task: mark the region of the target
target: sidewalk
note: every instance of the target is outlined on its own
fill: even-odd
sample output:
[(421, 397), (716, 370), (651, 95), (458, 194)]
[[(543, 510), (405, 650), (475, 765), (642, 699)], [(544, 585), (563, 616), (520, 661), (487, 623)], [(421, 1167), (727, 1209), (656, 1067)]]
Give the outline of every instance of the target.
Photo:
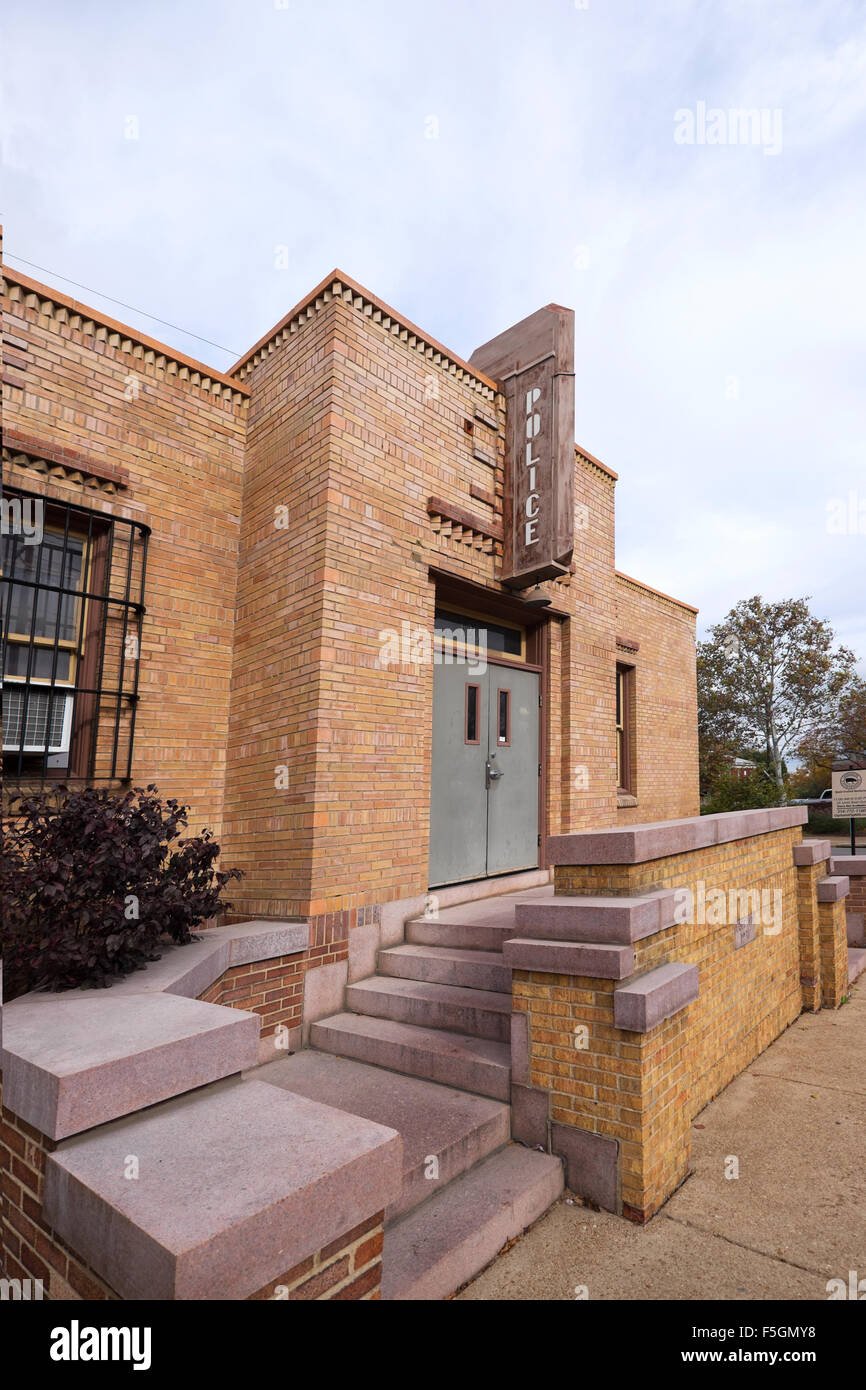
[[(848, 1279), (851, 1270), (866, 1280), (866, 974), (852, 988), (850, 1001), (837, 1010), (802, 1016), (698, 1116), (692, 1130), (692, 1175), (644, 1229), (607, 1213), (562, 1201), (457, 1296), (462, 1299), (495, 1300), (630, 1300), (754, 1299), (825, 1300), (830, 1278)], [(739, 1178), (725, 1177), (732, 1158), (738, 1160)]]

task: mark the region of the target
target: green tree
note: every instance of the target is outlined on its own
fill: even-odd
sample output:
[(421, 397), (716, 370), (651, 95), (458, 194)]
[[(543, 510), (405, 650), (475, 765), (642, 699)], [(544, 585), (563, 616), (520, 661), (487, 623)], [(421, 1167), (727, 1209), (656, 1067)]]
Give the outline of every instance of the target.
[(708, 639), (698, 645), (698, 690), (702, 769), (706, 778), (738, 749), (757, 745), (764, 751), (778, 799), (785, 800), (785, 755), (796, 754), (805, 741), (816, 736), (820, 730), (837, 727), (843, 702), (858, 682), (855, 653), (838, 644), (830, 623), (811, 614), (808, 597), (766, 604), (758, 594), (737, 604), (720, 623), (710, 629)]
[(840, 699), (835, 716), (831, 721), (810, 731), (803, 739), (797, 751), (804, 765), (801, 774), (803, 780), (817, 784), (820, 791), (830, 785), (830, 774), (833, 761), (846, 757), (857, 758), (866, 755), (866, 681), (858, 676)]

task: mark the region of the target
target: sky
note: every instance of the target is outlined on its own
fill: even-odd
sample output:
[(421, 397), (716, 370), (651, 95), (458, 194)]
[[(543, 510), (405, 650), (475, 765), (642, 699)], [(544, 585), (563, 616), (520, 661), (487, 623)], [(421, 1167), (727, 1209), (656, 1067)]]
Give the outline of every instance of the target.
[(742, 598), (807, 596), (866, 668), (866, 159), (866, 4), (861, 0), (444, 0), (176, 0), (3, 2), (0, 110), (0, 208), (9, 263), (224, 371), (335, 266), (363, 284), (461, 356), (549, 301), (571, 306), (576, 314), (576, 440), (617, 472), (617, 568), (699, 607), (699, 636)]

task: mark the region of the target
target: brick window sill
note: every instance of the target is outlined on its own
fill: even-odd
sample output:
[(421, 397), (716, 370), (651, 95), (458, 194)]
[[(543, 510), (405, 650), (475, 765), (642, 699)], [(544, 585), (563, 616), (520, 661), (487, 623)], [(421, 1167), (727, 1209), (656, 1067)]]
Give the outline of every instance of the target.
[(617, 809), (633, 808), (638, 806), (638, 800), (636, 796), (629, 792), (619, 789), (617, 790)]

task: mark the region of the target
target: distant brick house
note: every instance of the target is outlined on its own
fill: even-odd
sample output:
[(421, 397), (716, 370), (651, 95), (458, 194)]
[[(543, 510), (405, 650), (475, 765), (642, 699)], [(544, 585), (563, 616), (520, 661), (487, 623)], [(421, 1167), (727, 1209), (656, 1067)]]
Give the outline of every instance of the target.
[[(698, 812), (694, 609), (615, 570), (614, 473), (582, 448), (573, 449), (573, 558), (526, 603), (530, 588), (501, 583), (508, 506), (506, 394), (501, 381), (459, 358), (338, 270), (326, 278), (227, 373), (217, 372), (8, 267), (3, 284), (3, 471), (7, 507), (23, 509), (3, 540), (6, 607), (3, 764), (7, 789), (53, 779), (156, 785), (191, 805), (191, 824), (213, 826), (227, 862), (246, 872), (235, 897), (239, 916), (308, 917), (312, 927), (308, 967), (345, 964), (356, 928), (368, 928), (437, 885), (545, 868), (547, 838), (562, 831), (686, 816)], [(466, 628), (481, 639), (484, 672), (445, 669)], [(25, 534), (29, 506), (44, 504), (42, 544)], [(497, 786), (495, 756), (507, 771)]]

